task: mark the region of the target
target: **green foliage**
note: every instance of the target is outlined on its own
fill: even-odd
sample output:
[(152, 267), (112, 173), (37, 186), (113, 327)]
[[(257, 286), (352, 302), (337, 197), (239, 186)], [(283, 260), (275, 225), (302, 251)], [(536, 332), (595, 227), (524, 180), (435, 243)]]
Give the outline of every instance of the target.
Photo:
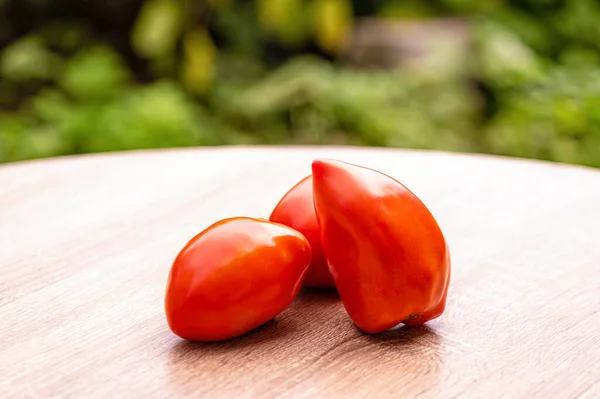
[(345, 68), (337, 68), (322, 60), (311, 58), (297, 58), (253, 86), (241, 92), (232, 103), (229, 111), (251, 123), (283, 113), (289, 113), (291, 128), (295, 133), (294, 141), (304, 143), (327, 143), (331, 132), (350, 131), (354, 133), (349, 141), (354, 144), (424, 148), (468, 149), (470, 140), (467, 135), (473, 130), (469, 124), (477, 110), (477, 100), (459, 85), (452, 82), (430, 84), (417, 82), (402, 70), (380, 71), (376, 72)]
[(507, 93), (502, 100), (504, 106), (487, 127), (486, 136), (494, 152), (518, 156), (545, 159), (600, 167), (600, 69), (556, 69), (538, 85)]
[(41, 38), (37, 36), (29, 36), (16, 41), (7, 47), (3, 52), (0, 61), (0, 72), (2, 77), (10, 81), (17, 82), (26, 82), (30, 80), (42, 80), (49, 79), (56, 75), (59, 62), (58, 58), (46, 48)]
[(181, 13), (180, 2), (172, 0), (151, 0), (143, 5), (138, 18), (132, 30), (132, 36), (131, 40), (132, 46), (140, 57), (151, 59), (160, 57), (169, 54), (175, 47), (181, 26)]
[(116, 95), (127, 86), (131, 78), (128, 70), (123, 64), (119, 56), (108, 48), (102, 46), (98, 46), (93, 48), (83, 50), (68, 61), (62, 74), (58, 80), (58, 85), (74, 98), (79, 100), (86, 101), (102, 100), (109, 99)]
[[(0, 1), (0, 40), (7, 42), (0, 52), (0, 162), (81, 153), (151, 148), (237, 144), (351, 144), (484, 152), (600, 166), (600, 6), (595, 0), (528, 0), (520, 2), (461, 0), (387, 0), (376, 2), (341, 0), (180, 1), (174, 0), (136, 0), (116, 6), (97, 3), (114, 21), (101, 23), (84, 13), (57, 18), (53, 2), (23, 2), (22, 7), (33, 14), (48, 16), (29, 21), (15, 19)], [(465, 20), (470, 44), (467, 51), (449, 41), (434, 42), (429, 52), (397, 68), (363, 69), (347, 64), (345, 55), (358, 15), (411, 23), (453, 18)]]
[(533, 82), (545, 76), (544, 63), (515, 33), (492, 21), (484, 20), (477, 25), (478, 53), (479, 66), (476, 70), (479, 78), (498, 89), (509, 88)]

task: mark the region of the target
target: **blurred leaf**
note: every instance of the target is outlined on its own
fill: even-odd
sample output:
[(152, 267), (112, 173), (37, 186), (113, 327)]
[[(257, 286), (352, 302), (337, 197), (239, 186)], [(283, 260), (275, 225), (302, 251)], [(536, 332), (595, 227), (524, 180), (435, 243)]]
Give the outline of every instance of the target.
[(502, 111), (492, 120), (485, 133), (492, 151), (503, 154), (586, 164), (600, 166), (600, 159), (591, 157), (588, 153), (598, 151), (588, 146), (596, 141), (591, 137), (600, 137), (600, 120), (597, 116), (600, 111), (600, 69), (587, 72), (581, 70), (575, 71), (557, 69), (551, 72), (542, 84), (523, 87), (519, 90), (506, 95), (503, 101)]
[(260, 23), (264, 30), (277, 38), (283, 43), (290, 46), (296, 46), (304, 42), (307, 36), (307, 24), (305, 4), (303, 0), (257, 0), (257, 10)]
[(258, 59), (240, 56), (238, 53), (232, 51), (230, 52), (221, 52), (217, 59), (217, 64), (215, 67), (215, 73), (218, 73), (219, 83), (214, 87), (227, 86), (233, 84), (243, 83), (247, 84), (253, 82), (262, 77), (269, 71)]
[(554, 46), (556, 39), (556, 35), (549, 27), (547, 19), (542, 15), (536, 15), (524, 12), (518, 9), (509, 7), (498, 10), (492, 17), (501, 25), (513, 33), (528, 46), (535, 50), (547, 53), (551, 51), (552, 46)]
[(82, 51), (70, 60), (63, 75), (60, 80), (61, 86), (68, 92), (77, 98), (82, 99), (104, 99), (118, 93), (130, 79), (129, 72), (123, 64), (118, 54), (109, 48), (102, 46), (98, 46)]
[(30, 120), (23, 115), (16, 113), (0, 113), (0, 141), (0, 162), (10, 161), (24, 159), (19, 150), (22, 145), (24, 136), (26, 135), (30, 125)]
[(262, 54), (261, 42), (260, 40), (261, 32), (259, 22), (255, 16), (255, 5), (249, 2), (236, 5), (236, 8), (231, 10), (227, 9), (218, 11), (212, 16), (213, 20), (213, 26), (220, 34), (228, 51), (238, 57), (243, 57), (247, 59), (247, 62), (254, 62), (259, 59)]
[(151, 85), (128, 92), (124, 97), (105, 103), (101, 106), (88, 106), (80, 107), (74, 116), (62, 127), (75, 137), (84, 152), (127, 150), (139, 148), (162, 148), (186, 146), (220, 144), (228, 132), (207, 116), (201, 106), (194, 104), (176, 83), (168, 81), (159, 81)]
[(45, 46), (41, 38), (37, 36), (27, 36), (7, 46), (1, 54), (0, 63), (0, 74), (8, 80), (16, 82), (22, 82), (30, 80), (42, 80), (49, 79), (55, 76), (59, 70), (61, 61), (59, 57), (49, 51)]
[(560, 62), (564, 64), (575, 68), (584, 67), (596, 67), (600, 66), (600, 53), (589, 48), (581, 47), (577, 46), (573, 46), (566, 49), (561, 53), (559, 58)]
[(184, 48), (184, 58), (182, 66), (182, 79), (187, 89), (191, 92), (197, 94), (202, 94), (207, 92), (213, 80), (217, 51), (208, 33), (203, 28), (196, 28), (185, 35), (183, 40)]
[(19, 157), (22, 159), (30, 159), (69, 154), (72, 150), (68, 147), (68, 143), (63, 140), (58, 131), (51, 128), (37, 127), (27, 131), (20, 144), (18, 151), (20, 152)]
[(299, 57), (284, 65), (265, 78), (238, 94), (232, 101), (234, 111), (247, 116), (257, 116), (277, 112), (301, 105), (315, 98), (322, 96), (323, 91), (327, 91), (331, 81), (331, 68), (327, 63), (312, 57)]
[(0, 161), (12, 161), (37, 158), (60, 155), (69, 153), (68, 143), (65, 142), (55, 129), (40, 127), (32, 123), (32, 120), (22, 115), (21, 114), (0, 114), (0, 143)]
[(132, 31), (131, 42), (132, 47), (140, 57), (150, 59), (161, 57), (173, 51), (180, 32), (182, 23), (181, 8), (181, 3), (174, 0), (150, 0), (145, 2), (142, 8)]
[(31, 106), (37, 117), (43, 121), (48, 122), (58, 123), (71, 117), (73, 110), (73, 104), (69, 102), (65, 95), (61, 91), (53, 89), (47, 89), (39, 92), (36, 96), (32, 98)]
[(532, 50), (528, 47), (514, 34), (495, 23), (489, 20), (482, 20), (477, 26), (479, 52), (478, 57), (481, 77), (492, 84), (502, 87), (508, 87), (538, 80), (544, 76), (544, 65)]
[(312, 17), (317, 43), (325, 50), (331, 53), (336, 53), (345, 48), (351, 32), (353, 21), (353, 14), (352, 5), (350, 0), (312, 0)]
[(600, 42), (598, 39), (600, 36), (600, 24), (597, 22), (600, 21), (600, 4), (595, 0), (567, 0), (562, 10), (554, 15), (553, 21), (556, 30), (572, 40), (583, 42), (593, 45), (600, 50)]

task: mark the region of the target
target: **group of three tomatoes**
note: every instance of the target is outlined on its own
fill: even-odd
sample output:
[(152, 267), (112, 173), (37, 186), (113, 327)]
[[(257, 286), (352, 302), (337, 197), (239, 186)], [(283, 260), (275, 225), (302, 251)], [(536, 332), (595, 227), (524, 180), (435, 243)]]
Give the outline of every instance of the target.
[(179, 253), (171, 267), (165, 297), (166, 318), (170, 328), (177, 336), (190, 341), (218, 341), (240, 336), (271, 320), (291, 304), (302, 286), (335, 287), (348, 315), (358, 328), (369, 334), (382, 332), (402, 323), (412, 326), (420, 325), (444, 313), (450, 276), (450, 256), (445, 238), (434, 216), (418, 197), (397, 180), (376, 170), (336, 160), (318, 159), (312, 162), (312, 173), (290, 189), (278, 203), (268, 220), (245, 217), (228, 218), (215, 223), (189, 241)]

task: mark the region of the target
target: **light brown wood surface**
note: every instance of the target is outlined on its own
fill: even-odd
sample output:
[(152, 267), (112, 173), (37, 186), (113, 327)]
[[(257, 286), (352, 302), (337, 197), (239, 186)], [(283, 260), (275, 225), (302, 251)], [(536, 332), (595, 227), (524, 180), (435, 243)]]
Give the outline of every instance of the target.
[[(397, 150), (319, 148), (228, 148), (137, 152), (75, 157), (2, 165), (0, 171), (0, 397), (5, 398), (164, 398), (187, 397), (218, 398), (596, 398), (600, 397), (600, 172), (585, 168), (494, 157)], [(291, 307), (273, 321), (240, 339), (214, 344), (188, 344), (168, 330), (163, 311), (164, 288), (172, 260), (187, 240), (219, 218), (240, 215), (267, 217), (278, 200), (296, 181), (310, 173), (310, 161), (320, 157), (335, 158), (376, 168), (402, 181), (426, 203), (439, 222), (449, 242), (453, 263), (448, 305), (444, 315), (420, 328), (405, 328), (369, 337), (355, 328), (332, 291), (303, 291)]]

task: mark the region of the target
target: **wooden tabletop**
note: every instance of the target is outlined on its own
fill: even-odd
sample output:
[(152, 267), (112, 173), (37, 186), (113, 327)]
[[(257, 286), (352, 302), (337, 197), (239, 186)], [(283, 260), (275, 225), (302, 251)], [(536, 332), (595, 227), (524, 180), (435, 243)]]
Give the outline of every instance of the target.
[[(74, 157), (1, 165), (0, 171), (0, 397), (147, 398), (201, 397), (206, 398), (449, 398), (453, 397), (510, 398), (600, 398), (600, 172), (585, 168), (494, 157), (399, 150), (320, 148), (237, 148), (153, 151)], [(448, 239), (454, 264), (446, 313), (424, 326), (368, 336), (353, 326), (334, 291), (304, 290), (291, 307), (270, 323), (241, 338), (214, 344), (192, 344), (175, 337), (167, 327), (163, 309), (164, 288), (172, 260), (188, 239), (218, 219), (239, 215), (267, 217), (279, 198), (301, 178), (310, 173), (310, 162), (317, 157), (335, 158), (379, 169), (402, 181), (420, 197), (436, 217)]]

